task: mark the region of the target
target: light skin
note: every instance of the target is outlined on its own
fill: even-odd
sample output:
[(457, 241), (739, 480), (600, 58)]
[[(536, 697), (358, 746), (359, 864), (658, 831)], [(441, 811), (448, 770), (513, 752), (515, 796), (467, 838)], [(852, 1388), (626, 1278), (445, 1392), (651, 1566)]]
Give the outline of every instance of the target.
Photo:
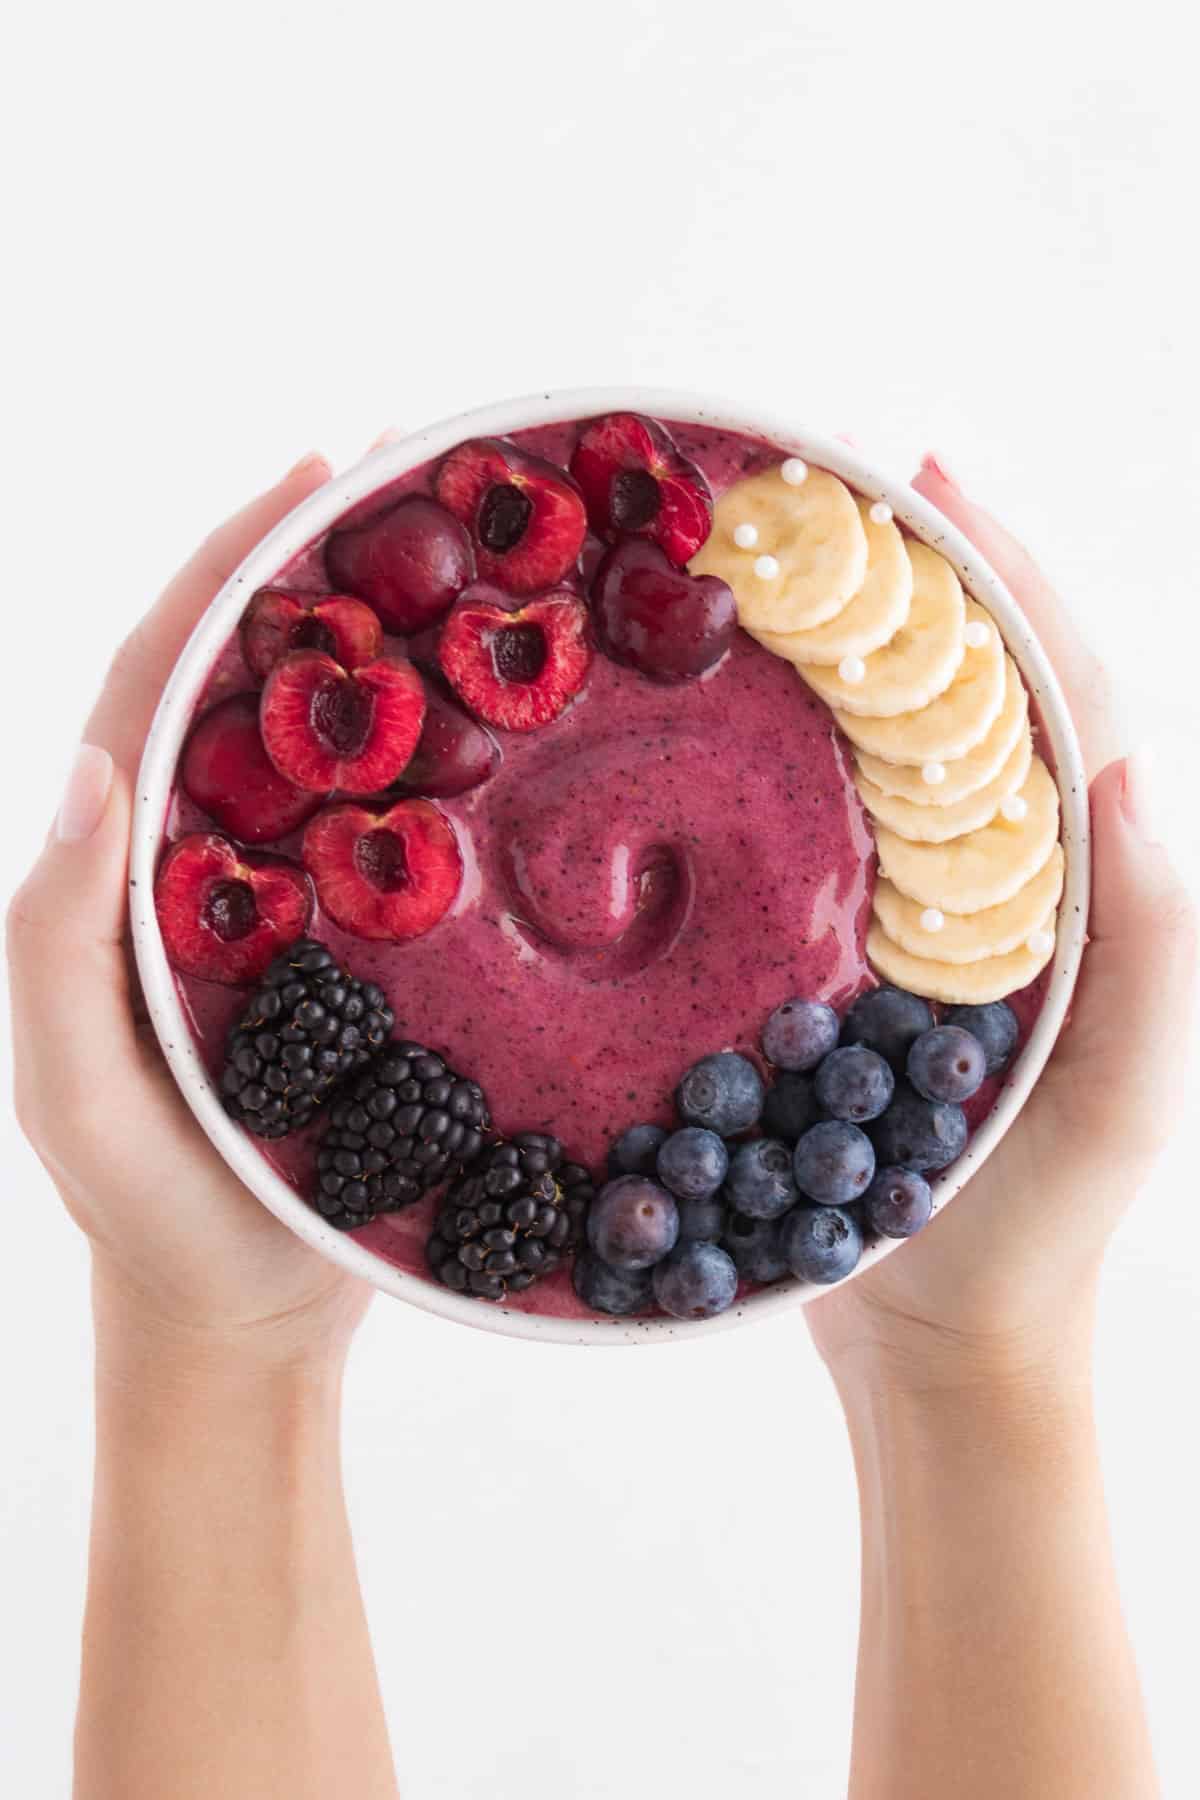
[[(92, 1249), (96, 1343), (96, 1482), (76, 1750), (76, 1800), (201, 1800), (285, 1792), (294, 1800), (389, 1800), (397, 1791), (341, 1490), (338, 1433), (341, 1368), (368, 1293), (294, 1240), (231, 1176), (180, 1101), (143, 1016), (126, 944), (125, 887), (132, 781), (158, 693), (196, 618), (247, 550), (330, 473), (312, 456), (215, 534), (173, 582), (119, 654), (91, 720), (57, 824), (9, 914), (18, 1111), (26, 1131)], [(915, 485), (977, 542), (1023, 604), (1067, 687), (1091, 773), (1096, 862), (1092, 939), (1070, 1024), (1020, 1120), (959, 1200), (898, 1255), (805, 1311), (844, 1404), (861, 1488), (864, 1590), (850, 1800), (1095, 1800), (1101, 1794), (1136, 1800), (1158, 1793), (1137, 1679), (1117, 1597), (1091, 1410), (1090, 1348), (1097, 1275), (1108, 1237), (1148, 1174), (1173, 1111), (1155, 1049), (1187, 1038), (1196, 935), (1187, 900), (1150, 828), (1136, 770), (1121, 761), (1101, 676), (1028, 556), (928, 458)]]

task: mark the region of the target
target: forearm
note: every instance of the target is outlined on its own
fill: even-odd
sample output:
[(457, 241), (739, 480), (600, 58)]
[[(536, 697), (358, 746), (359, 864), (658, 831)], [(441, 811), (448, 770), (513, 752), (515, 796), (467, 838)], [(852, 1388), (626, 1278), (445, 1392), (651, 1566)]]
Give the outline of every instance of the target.
[(338, 1432), (340, 1366), (326, 1362), (264, 1370), (202, 1340), (174, 1341), (101, 1320), (98, 1333), (96, 1478), (76, 1757), (76, 1800), (195, 1800), (286, 1793), (294, 1800), (352, 1793), (356, 1800), (394, 1800), (396, 1787), (341, 1490)]
[(1022, 1800), (1152, 1800), (1158, 1793), (1138, 1681), (1118, 1599), (1092, 1414), (1086, 1350), (1070, 1350), (1048, 1367), (951, 1391), (916, 1392), (881, 1384), (845, 1395), (861, 1494), (863, 1526), (862, 1615), (850, 1800)]

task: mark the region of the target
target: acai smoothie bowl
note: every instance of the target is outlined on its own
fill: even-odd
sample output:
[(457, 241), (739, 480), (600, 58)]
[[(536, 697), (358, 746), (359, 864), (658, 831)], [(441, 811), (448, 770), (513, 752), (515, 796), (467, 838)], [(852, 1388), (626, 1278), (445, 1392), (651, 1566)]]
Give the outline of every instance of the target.
[(444, 422), (380, 450), (309, 498), (248, 557), (200, 621), (161, 700), (141, 768), (131, 864), (132, 929), (148, 1007), (169, 1065), (198, 1118), (235, 1173), (293, 1231), (342, 1267), (427, 1310), (486, 1329), (562, 1342), (643, 1343), (770, 1315), (853, 1277), (922, 1229), (994, 1148), (1037, 1080), (1064, 1020), (1085, 940), (1088, 888), (1087, 792), (1074, 730), (1049, 664), (1014, 601), (971, 545), (907, 485), (888, 480), (849, 445), (730, 404), (678, 393), (594, 390), (514, 400)]

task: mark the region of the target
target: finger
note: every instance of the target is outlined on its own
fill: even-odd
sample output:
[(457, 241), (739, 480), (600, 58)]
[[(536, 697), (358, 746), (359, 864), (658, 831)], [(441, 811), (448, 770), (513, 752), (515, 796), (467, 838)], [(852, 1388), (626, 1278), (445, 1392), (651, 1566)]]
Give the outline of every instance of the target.
[(368, 454), (375, 451), (401, 441), (409, 434), (406, 430), (395, 425), (390, 425), (383, 430), (371, 443), (368, 448)]
[(276, 485), (255, 499), (211, 534), (170, 583), (121, 648), (86, 727), (85, 740), (108, 750), (127, 774), (134, 774), (161, 691), (195, 624), (214, 597), (255, 545), (288, 513), (330, 478), (330, 466), (321, 456), (308, 455)]
[(1012, 593), (1048, 655), (1066, 695), (1089, 773), (1094, 774), (1125, 749), (1120, 725), (1115, 716), (1110, 683), (1104, 667), (1082, 639), (1061, 599), (1023, 546), (986, 511), (967, 498), (937, 458), (927, 455), (911, 485), (969, 538)]
[(1069, 1099), (1076, 1109), (1091, 1097), (1118, 1126), (1121, 1151), (1140, 1156), (1156, 1150), (1181, 1109), (1192, 1014), (1196, 961), (1196, 924), (1188, 894), (1162, 846), (1154, 841), (1148, 779), (1134, 758), (1108, 766), (1092, 784), (1093, 886), (1090, 937), (1070, 1020), (1045, 1077), (1058, 1087), (1060, 1105)]

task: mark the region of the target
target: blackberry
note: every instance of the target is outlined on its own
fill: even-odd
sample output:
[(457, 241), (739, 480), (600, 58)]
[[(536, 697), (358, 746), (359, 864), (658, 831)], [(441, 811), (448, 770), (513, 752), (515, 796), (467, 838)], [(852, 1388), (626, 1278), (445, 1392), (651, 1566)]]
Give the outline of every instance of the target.
[(395, 1020), (382, 989), (349, 976), (323, 944), (311, 939), (299, 939), (273, 961), (228, 1038), (219, 1089), (227, 1111), (252, 1134), (275, 1140), (310, 1123), (317, 1109), (341, 1082), (361, 1068), (390, 1034)]
[(353, 1230), (382, 1212), (398, 1210), (413, 1203), (478, 1156), (491, 1123), (482, 1088), (451, 1070), (439, 1055), (414, 1042), (397, 1041), (387, 1045), (332, 1105), (328, 1124), (318, 1147), (316, 1207), (331, 1225)]
[(437, 1279), (455, 1291), (497, 1301), (524, 1289), (559, 1266), (565, 1253), (580, 1243), (584, 1218), (594, 1193), (590, 1173), (578, 1164), (563, 1161), (563, 1149), (557, 1138), (526, 1132), (486, 1148), (446, 1196), (427, 1246), (428, 1263)]

